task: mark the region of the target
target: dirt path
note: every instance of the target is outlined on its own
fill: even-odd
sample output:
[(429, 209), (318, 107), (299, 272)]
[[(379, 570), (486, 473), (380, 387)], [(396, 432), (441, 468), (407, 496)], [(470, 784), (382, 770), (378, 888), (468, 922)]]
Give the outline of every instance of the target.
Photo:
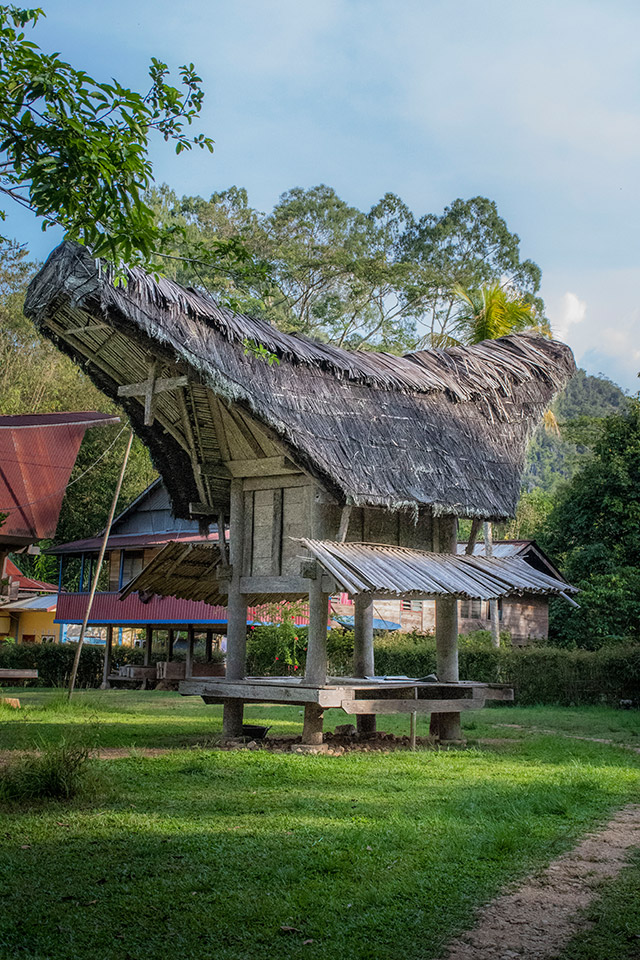
[(580, 735), (567, 733), (560, 731), (551, 729), (528, 726), (517, 724), (498, 723), (494, 726), (515, 729), (548, 735), (560, 736), (566, 738), (614, 746), (640, 754), (640, 746), (635, 746), (610, 739), (591, 737)]
[(585, 921), (579, 914), (599, 895), (598, 884), (615, 877), (624, 865), (629, 849), (640, 846), (640, 805), (629, 805), (622, 809), (601, 831), (588, 835), (576, 848), (554, 861), (542, 872), (522, 884), (518, 889), (497, 898), (482, 911), (475, 927), (449, 945), (445, 960), (514, 960), (519, 957), (528, 960), (543, 960), (557, 956), (574, 934), (585, 927)]

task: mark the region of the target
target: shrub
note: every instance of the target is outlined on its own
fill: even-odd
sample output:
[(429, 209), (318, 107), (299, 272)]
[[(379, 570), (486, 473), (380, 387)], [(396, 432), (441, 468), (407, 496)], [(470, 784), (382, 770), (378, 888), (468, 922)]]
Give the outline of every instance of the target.
[(90, 783), (90, 751), (87, 746), (73, 739), (63, 739), (57, 744), (43, 743), (40, 750), (10, 761), (0, 773), (0, 801), (29, 801), (45, 799), (56, 799), (67, 800), (85, 791)]
[[(597, 651), (560, 649), (553, 647), (516, 647), (504, 646), (497, 649), (486, 645), (484, 639), (480, 643), (462, 642), (459, 649), (459, 665), (460, 679), (484, 682), (503, 682), (513, 685), (516, 702), (523, 705), (537, 704), (566, 705), (609, 703), (616, 705), (624, 699), (637, 701), (640, 687), (640, 645), (624, 645), (604, 647)], [(377, 643), (375, 649), (376, 673), (380, 675), (403, 675), (420, 678), (436, 670), (435, 640), (430, 636), (408, 635), (396, 635)]]
[[(50, 643), (35, 643), (31, 644), (0, 644), (0, 666), (4, 668), (26, 668), (37, 669), (39, 675), (37, 680), (26, 682), (40, 686), (62, 686), (67, 684), (70, 676), (77, 645), (73, 643), (64, 644)], [(77, 677), (77, 687), (98, 687), (102, 679), (103, 659), (103, 648), (87, 644), (82, 649)]]

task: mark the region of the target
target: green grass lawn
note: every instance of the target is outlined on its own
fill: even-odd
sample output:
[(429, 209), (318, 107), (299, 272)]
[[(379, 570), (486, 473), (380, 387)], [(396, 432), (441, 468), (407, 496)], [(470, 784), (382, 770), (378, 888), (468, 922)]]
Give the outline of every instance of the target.
[(637, 960), (640, 955), (640, 849), (633, 856), (630, 863), (615, 880), (605, 886), (602, 895), (585, 914), (585, 919), (588, 923), (584, 930), (573, 939), (561, 956), (560, 960), (612, 960)]
[[(640, 755), (601, 745), (496, 727), (498, 721), (550, 727), (553, 711), (488, 709), (467, 720), (467, 736), (506, 739), (506, 745), (474, 746), (465, 751), (343, 755), (339, 757), (181, 749), (219, 733), (221, 709), (167, 693), (82, 692), (68, 709), (54, 691), (21, 691), (22, 713), (1, 712), (0, 748), (25, 747), (76, 729), (107, 746), (167, 746), (179, 748), (156, 758), (141, 755), (95, 762), (102, 780), (93, 799), (5, 807), (0, 813), (0, 880), (4, 894), (0, 922), (0, 956), (32, 960), (154, 960), (174, 955), (182, 960), (348, 957), (357, 960), (425, 960), (436, 957), (450, 938), (471, 923), (474, 909), (514, 878), (551, 859), (622, 804), (640, 794)], [(634, 740), (633, 715), (603, 710), (566, 712), (567, 732), (601, 734), (614, 725), (623, 740)], [(301, 719), (297, 708), (252, 707), (246, 716), (272, 724), (276, 732), (299, 732)], [(388, 731), (406, 732), (407, 718), (383, 718)], [(342, 713), (333, 711), (327, 726), (346, 720)]]
[[(23, 707), (19, 712), (0, 704), (0, 750), (26, 748), (41, 740), (57, 739), (64, 733), (84, 725), (100, 747), (184, 747), (196, 744), (211, 744), (222, 732), (222, 707), (207, 706), (197, 697), (181, 697), (178, 693), (88, 690), (77, 692), (69, 705), (64, 691), (36, 688), (3, 688), (2, 695), (19, 697)], [(560, 707), (517, 707), (498, 705), (484, 710), (463, 713), (463, 726), (466, 737), (472, 742), (479, 738), (519, 739), (538, 735), (532, 728), (552, 729), (567, 734), (597, 737), (640, 747), (640, 711), (620, 711), (609, 707), (564, 708)], [(246, 721), (271, 725), (273, 734), (296, 734), (302, 731), (302, 708), (258, 705), (245, 707)], [(400, 716), (379, 717), (379, 728), (400, 735), (409, 733), (409, 718)], [(339, 710), (328, 710), (325, 715), (325, 730), (333, 730), (336, 725), (354, 720)], [(419, 737), (428, 734), (428, 717), (418, 717), (417, 730)], [(511, 729), (503, 724), (521, 724), (525, 730)]]

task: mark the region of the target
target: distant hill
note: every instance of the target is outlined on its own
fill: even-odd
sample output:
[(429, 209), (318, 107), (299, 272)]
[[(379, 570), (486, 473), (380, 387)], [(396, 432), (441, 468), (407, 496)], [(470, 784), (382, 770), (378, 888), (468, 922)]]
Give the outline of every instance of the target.
[(560, 435), (540, 427), (535, 433), (529, 448), (523, 484), (524, 489), (530, 491), (537, 488), (551, 494), (559, 483), (572, 477), (589, 452), (589, 442), (597, 436), (599, 419), (623, 410), (627, 396), (617, 385), (605, 377), (588, 375), (583, 369), (579, 369), (574, 377), (556, 399), (552, 407), (560, 429)]

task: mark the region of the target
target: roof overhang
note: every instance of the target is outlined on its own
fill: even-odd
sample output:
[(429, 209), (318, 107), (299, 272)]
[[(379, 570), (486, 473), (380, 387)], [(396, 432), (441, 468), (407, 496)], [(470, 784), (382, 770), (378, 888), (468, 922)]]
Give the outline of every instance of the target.
[[(525, 595), (561, 596), (573, 603), (567, 594), (577, 592), (577, 588), (540, 572), (520, 558), (491, 558), (438, 554), (392, 546), (302, 539), (300, 562), (313, 557), (339, 589), (353, 596), (368, 594), (379, 599), (436, 599), (444, 597), (486, 600)], [(166, 545), (137, 577), (128, 584), (121, 593), (122, 600), (135, 591), (226, 605), (227, 595), (217, 576), (222, 559), (217, 545), (211, 542), (188, 544), (173, 542)], [(276, 599), (275, 595), (252, 594), (246, 598), (249, 603), (261, 603)], [(309, 590), (302, 587), (295, 596), (287, 592), (287, 599), (306, 599)]]

